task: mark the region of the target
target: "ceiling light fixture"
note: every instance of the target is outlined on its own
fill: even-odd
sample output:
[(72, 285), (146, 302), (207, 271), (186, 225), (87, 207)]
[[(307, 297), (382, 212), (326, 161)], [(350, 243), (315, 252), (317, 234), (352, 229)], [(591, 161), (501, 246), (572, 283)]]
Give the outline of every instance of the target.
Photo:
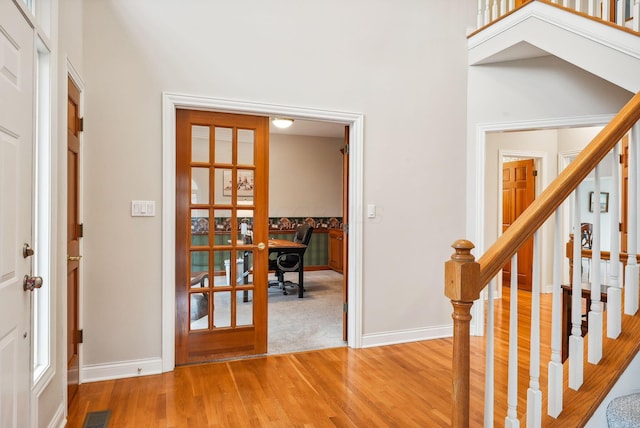
[(290, 127), (293, 123), (293, 119), (279, 118), (273, 118), (272, 121), (273, 125), (279, 128), (284, 129)]

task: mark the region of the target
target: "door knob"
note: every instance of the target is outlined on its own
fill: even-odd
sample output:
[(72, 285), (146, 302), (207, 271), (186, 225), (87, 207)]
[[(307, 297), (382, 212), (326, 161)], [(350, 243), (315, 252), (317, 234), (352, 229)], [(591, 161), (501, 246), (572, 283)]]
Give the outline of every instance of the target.
[(266, 247), (265, 243), (261, 242), (256, 245), (256, 248), (261, 251), (265, 249)]
[(28, 243), (25, 243), (23, 246), (23, 258), (27, 258), (34, 255), (34, 250), (31, 248), (30, 247)]
[(81, 261), (79, 260), (83, 257), (80, 255), (78, 256), (67, 256), (68, 261)]
[(42, 277), (25, 275), (23, 281), (23, 287), (24, 291), (33, 291), (34, 289), (38, 289), (42, 287), (43, 283)]

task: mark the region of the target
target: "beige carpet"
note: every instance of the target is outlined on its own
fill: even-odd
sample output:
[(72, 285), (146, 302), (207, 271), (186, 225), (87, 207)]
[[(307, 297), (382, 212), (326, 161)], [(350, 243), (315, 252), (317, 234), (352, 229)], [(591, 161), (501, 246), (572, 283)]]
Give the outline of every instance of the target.
[[(269, 287), (268, 320), (268, 354), (279, 354), (345, 346), (347, 345), (342, 339), (342, 275), (330, 270), (305, 272), (305, 291), (303, 299), (299, 299), (297, 293), (297, 286), (288, 287), (288, 295), (283, 295), (282, 290), (277, 287)], [(285, 278), (296, 282), (298, 273), (287, 273)]]

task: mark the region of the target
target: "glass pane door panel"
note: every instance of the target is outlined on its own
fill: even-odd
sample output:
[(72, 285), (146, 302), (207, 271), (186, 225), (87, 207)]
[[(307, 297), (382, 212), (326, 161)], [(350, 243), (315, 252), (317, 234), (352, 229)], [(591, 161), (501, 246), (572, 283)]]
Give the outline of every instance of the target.
[(198, 289), (209, 288), (210, 283), (209, 278), (209, 272), (200, 272), (191, 275), (191, 280), (190, 287), (197, 290)]
[(243, 165), (254, 165), (254, 130), (238, 129), (238, 156), (237, 163)]
[(214, 319), (214, 328), (222, 328), (231, 326), (231, 292), (225, 291), (221, 291), (217, 292), (214, 292), (214, 305), (213, 309)]
[(223, 285), (229, 286), (233, 285), (231, 282), (232, 278), (235, 278), (235, 285), (242, 284), (244, 284), (244, 281), (249, 272), (244, 270), (249, 268), (244, 262), (244, 258), (240, 256), (235, 259), (235, 264), (233, 260), (227, 259), (224, 260), (225, 270), (225, 284)]
[(253, 197), (255, 184), (254, 177), (254, 171), (247, 169), (237, 169), (237, 183), (236, 187), (237, 191), (237, 199), (238, 203), (241, 201), (252, 201)]
[(208, 126), (192, 125), (192, 162), (205, 163), (209, 163), (209, 153), (210, 129)]
[(191, 232), (192, 236), (191, 243), (192, 246), (209, 246), (209, 231), (210, 227), (209, 220), (209, 209), (191, 209)]
[(224, 210), (214, 210), (214, 229), (216, 237), (214, 241), (214, 245), (230, 245), (231, 227), (232, 227), (231, 220), (231, 210), (226, 209)]
[(214, 200), (216, 204), (230, 204), (234, 185), (233, 184), (233, 177), (231, 169), (219, 168), (215, 168), (214, 173), (215, 186), (214, 191)]
[(189, 301), (190, 303), (190, 330), (204, 330), (209, 328), (208, 323), (208, 299), (209, 293), (191, 293)]
[(215, 127), (215, 155), (214, 162), (220, 164), (232, 164), (233, 142), (233, 128), (227, 128)]
[(239, 245), (243, 244), (248, 245), (253, 243), (252, 222), (252, 217), (244, 217), (238, 219), (239, 225), (237, 233), (237, 241)]
[(210, 192), (209, 191), (209, 168), (193, 167), (195, 168), (191, 168), (192, 173), (191, 188), (191, 204), (208, 204)]
[(191, 282), (193, 282), (197, 276), (201, 273), (209, 273), (209, 251), (191, 251), (191, 270), (190, 268), (191, 275)]
[(237, 277), (237, 285), (248, 285), (253, 283), (252, 277), (253, 265), (253, 252), (249, 250), (244, 251), (237, 251), (237, 255), (236, 260), (238, 261), (237, 266), (238, 270)]
[(214, 274), (215, 276), (213, 282), (214, 287), (226, 287), (230, 285), (230, 279), (232, 264), (230, 261), (231, 257), (231, 251), (213, 251), (214, 267)]
[(236, 325), (241, 326), (247, 326), (253, 324), (253, 306), (252, 291), (248, 290), (241, 291), (236, 291)]

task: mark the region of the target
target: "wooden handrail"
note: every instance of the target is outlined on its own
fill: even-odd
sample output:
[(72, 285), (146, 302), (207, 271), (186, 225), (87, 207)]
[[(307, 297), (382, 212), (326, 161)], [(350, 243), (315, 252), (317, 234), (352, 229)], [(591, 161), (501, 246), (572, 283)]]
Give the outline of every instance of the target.
[(577, 187), (613, 148), (640, 118), (640, 92), (635, 95), (583, 150), (534, 201), (478, 260), (480, 267), (480, 280), (473, 285), (478, 287), (473, 294), (479, 293), (519, 249)]

